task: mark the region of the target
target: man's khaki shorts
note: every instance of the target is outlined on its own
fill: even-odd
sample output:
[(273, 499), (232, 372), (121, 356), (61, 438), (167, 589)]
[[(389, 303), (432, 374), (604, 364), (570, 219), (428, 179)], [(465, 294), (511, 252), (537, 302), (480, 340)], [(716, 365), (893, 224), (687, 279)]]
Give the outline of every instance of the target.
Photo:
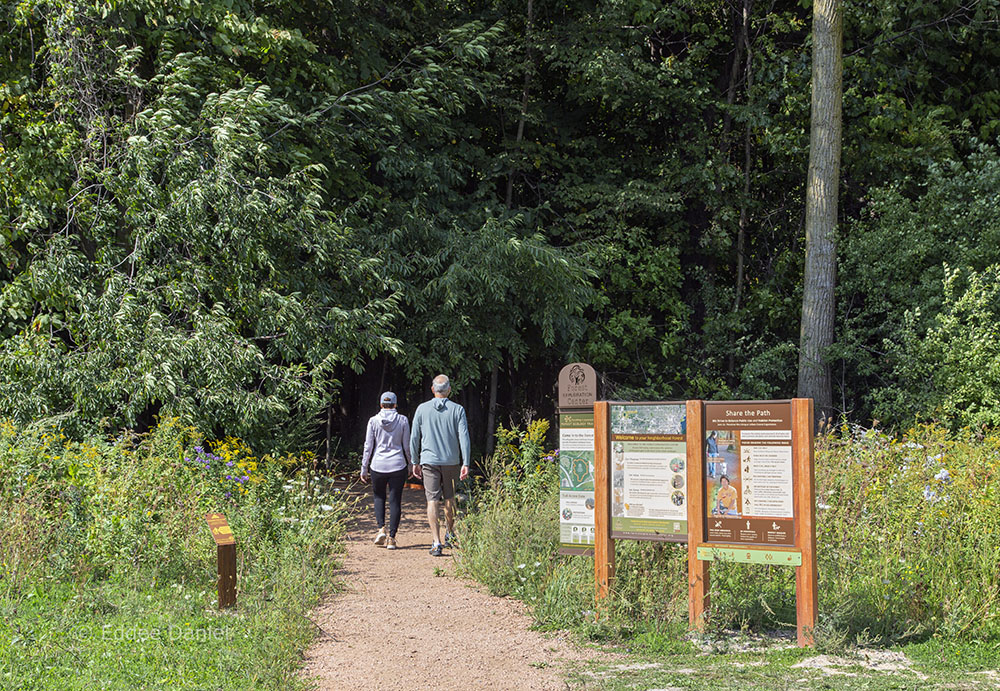
[(461, 464), (453, 465), (422, 465), (421, 467), (426, 499), (430, 501), (440, 501), (454, 498), (455, 490), (459, 477)]

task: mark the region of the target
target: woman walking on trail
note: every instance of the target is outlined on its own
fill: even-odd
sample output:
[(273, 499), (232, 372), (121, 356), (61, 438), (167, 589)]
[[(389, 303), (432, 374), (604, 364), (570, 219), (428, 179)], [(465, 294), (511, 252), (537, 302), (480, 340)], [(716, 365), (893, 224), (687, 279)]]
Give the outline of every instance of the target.
[[(368, 420), (360, 477), (366, 483), (371, 477), (373, 492), (375, 517), (379, 530), (374, 540), (374, 545), (397, 549), (396, 535), (401, 515), (401, 503), (403, 487), (408, 476), (412, 470), (407, 446), (410, 436), (410, 431), (408, 419), (396, 411), (396, 395), (392, 392), (384, 392), (380, 398), (380, 412)], [(390, 509), (389, 530), (385, 530), (385, 508), (387, 493)]]

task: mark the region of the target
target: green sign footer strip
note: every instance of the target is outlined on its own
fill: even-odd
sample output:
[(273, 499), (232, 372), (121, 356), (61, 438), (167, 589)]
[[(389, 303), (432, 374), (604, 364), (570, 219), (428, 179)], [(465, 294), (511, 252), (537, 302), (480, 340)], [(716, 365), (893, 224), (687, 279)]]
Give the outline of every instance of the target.
[(760, 564), (772, 564), (790, 566), (802, 566), (802, 554), (798, 551), (777, 551), (752, 547), (743, 548), (698, 546), (697, 551), (697, 559), (705, 561), (729, 561)]

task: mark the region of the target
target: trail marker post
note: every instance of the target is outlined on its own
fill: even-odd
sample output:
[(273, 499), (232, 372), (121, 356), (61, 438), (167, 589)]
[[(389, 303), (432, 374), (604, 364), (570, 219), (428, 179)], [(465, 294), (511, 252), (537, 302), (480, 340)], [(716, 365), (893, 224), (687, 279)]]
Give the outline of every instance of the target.
[(224, 515), (220, 513), (209, 513), (205, 517), (217, 547), (217, 568), (218, 608), (223, 609), (236, 606), (236, 559), (235, 538), (229, 525)]

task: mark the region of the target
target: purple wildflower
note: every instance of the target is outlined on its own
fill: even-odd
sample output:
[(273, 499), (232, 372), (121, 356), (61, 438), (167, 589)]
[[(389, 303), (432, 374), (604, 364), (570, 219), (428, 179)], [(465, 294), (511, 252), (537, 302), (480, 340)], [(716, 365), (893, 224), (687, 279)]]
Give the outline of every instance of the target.
[(232, 467), (234, 464), (233, 460), (226, 463), (227, 468), (228, 467)]

